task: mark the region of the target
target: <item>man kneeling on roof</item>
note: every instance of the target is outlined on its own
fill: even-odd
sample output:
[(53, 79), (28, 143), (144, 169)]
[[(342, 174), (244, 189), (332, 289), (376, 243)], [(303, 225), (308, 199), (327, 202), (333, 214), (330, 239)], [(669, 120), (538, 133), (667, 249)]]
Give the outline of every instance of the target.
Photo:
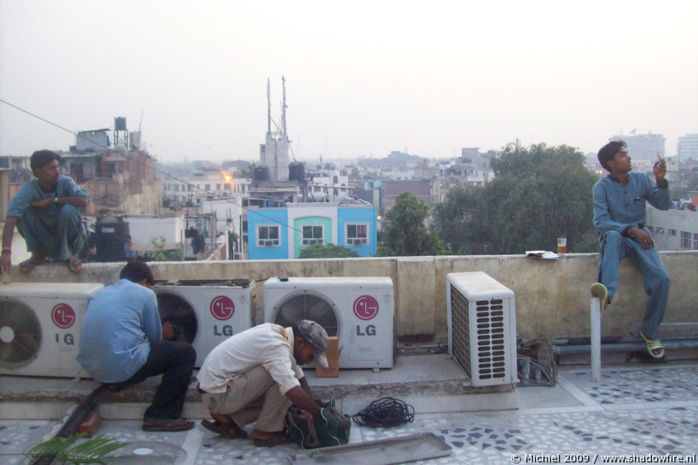
[(300, 320), (291, 327), (285, 328), (277, 324), (267, 323), (256, 326), (229, 338), (212, 350), (206, 358), (198, 374), (199, 390), (214, 421), (202, 420), (202, 426), (226, 438), (246, 438), (245, 425), (257, 421), (251, 436), (255, 446), (271, 447), (289, 440), (283, 432), (285, 414), (292, 404), (310, 413), (315, 420), (321, 409), (311, 397), (309, 386), (299, 365), (306, 364), (314, 359), (317, 364), (327, 368), (325, 353), (328, 342), (328, 334), (318, 323), (308, 320)]

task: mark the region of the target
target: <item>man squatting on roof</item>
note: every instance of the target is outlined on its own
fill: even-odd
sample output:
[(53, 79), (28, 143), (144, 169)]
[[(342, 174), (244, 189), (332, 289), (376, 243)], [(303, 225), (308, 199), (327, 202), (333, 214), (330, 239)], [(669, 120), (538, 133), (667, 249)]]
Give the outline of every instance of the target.
[(83, 246), (85, 238), (81, 225), (81, 219), (77, 207), (86, 207), (89, 202), (89, 196), (85, 190), (77, 186), (71, 177), (60, 175), (60, 156), (52, 151), (43, 150), (32, 153), (30, 164), (35, 179), (25, 182), (10, 202), (3, 231), (2, 250), (0, 257), (0, 274), (9, 273), (11, 265), (11, 246), (15, 225), (26, 242), (27, 250), (32, 254), (30, 258), (18, 264), (20, 273), (29, 273), (35, 266), (45, 263), (47, 257), (53, 258), (65, 263), (71, 272), (80, 272), (83, 266), (77, 255)]
[(632, 173), (632, 162), (624, 141), (612, 141), (600, 149), (597, 159), (610, 174), (600, 179), (593, 188), (594, 215), (594, 226), (599, 230), (601, 245), (599, 264), (598, 282), (592, 285), (592, 294), (600, 298), (602, 309), (612, 301), (617, 289), (620, 258), (629, 257), (642, 274), (645, 290), (649, 297), (641, 327), (640, 335), (645, 342), (649, 355), (657, 360), (664, 357), (664, 349), (658, 337), (658, 329), (665, 313), (670, 287), (670, 281), (650, 234), (645, 225), (646, 202), (661, 210), (667, 210), (672, 206), (666, 176), (666, 164), (662, 158), (652, 166), (656, 184), (645, 173)]
[(199, 390), (203, 395), (203, 401), (214, 421), (202, 420), (202, 426), (227, 438), (244, 438), (248, 436), (243, 429), (245, 425), (257, 421), (251, 437), (256, 446), (274, 446), (289, 440), (283, 432), (285, 414), (291, 404), (309, 412), (315, 420), (319, 416), (320, 408), (311, 397), (309, 386), (299, 365), (306, 364), (314, 360), (323, 367), (328, 367), (325, 353), (328, 342), (327, 332), (318, 323), (308, 320), (300, 320), (291, 327), (285, 328), (277, 324), (265, 323), (246, 330), (225, 340), (208, 354), (198, 374)]

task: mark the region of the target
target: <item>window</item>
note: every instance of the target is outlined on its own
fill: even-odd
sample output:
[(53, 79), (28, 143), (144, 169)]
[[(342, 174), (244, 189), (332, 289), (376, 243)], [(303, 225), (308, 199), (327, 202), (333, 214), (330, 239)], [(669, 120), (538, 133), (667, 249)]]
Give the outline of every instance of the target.
[(681, 249), (690, 249), (691, 235), (691, 233), (682, 231), (681, 234)]
[(698, 250), (698, 234), (694, 233), (693, 236), (693, 250)]
[(307, 225), (302, 227), (302, 245), (322, 244), (324, 235), (323, 232), (323, 226), (319, 225)]
[(655, 228), (654, 229), (654, 233), (657, 234), (664, 234), (664, 228), (662, 227), (657, 227)]
[(266, 225), (264, 226), (257, 226), (257, 247), (274, 247), (280, 245), (279, 236), (279, 225)]
[(356, 246), (361, 245), (368, 245), (368, 233), (367, 235), (368, 228), (368, 224), (346, 224), (346, 241), (347, 245), (352, 245)]
[(208, 192), (211, 190), (211, 185), (209, 184), (205, 184), (205, 191)]
[(677, 234), (677, 230), (673, 229), (669, 229), (669, 235), (672, 236), (676, 236)]

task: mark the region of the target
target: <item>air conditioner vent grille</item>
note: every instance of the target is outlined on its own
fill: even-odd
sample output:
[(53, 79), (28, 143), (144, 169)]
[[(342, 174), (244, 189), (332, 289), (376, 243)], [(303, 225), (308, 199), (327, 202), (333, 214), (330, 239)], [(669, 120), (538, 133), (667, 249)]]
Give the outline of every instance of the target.
[(509, 308), (510, 303), (498, 296), (483, 300), (482, 294), (474, 298), (469, 298), (469, 294), (462, 291), (456, 284), (449, 282), (450, 308), (450, 350), (454, 358), (469, 376), (473, 385), (478, 386), (508, 383), (512, 381), (511, 364), (509, 350), (511, 334)]

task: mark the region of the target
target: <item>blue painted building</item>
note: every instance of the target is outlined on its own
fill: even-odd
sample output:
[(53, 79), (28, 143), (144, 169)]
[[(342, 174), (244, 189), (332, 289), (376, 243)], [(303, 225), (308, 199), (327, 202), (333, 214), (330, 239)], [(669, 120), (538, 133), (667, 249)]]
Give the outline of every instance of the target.
[(324, 202), (290, 203), (283, 207), (266, 208), (248, 207), (247, 215), (248, 260), (263, 259), (272, 260), (297, 258), (304, 247), (318, 243), (331, 243), (354, 250), (361, 256), (366, 257), (373, 256), (377, 250), (377, 225), (376, 210), (372, 205), (362, 201), (346, 200), (339, 203)]

